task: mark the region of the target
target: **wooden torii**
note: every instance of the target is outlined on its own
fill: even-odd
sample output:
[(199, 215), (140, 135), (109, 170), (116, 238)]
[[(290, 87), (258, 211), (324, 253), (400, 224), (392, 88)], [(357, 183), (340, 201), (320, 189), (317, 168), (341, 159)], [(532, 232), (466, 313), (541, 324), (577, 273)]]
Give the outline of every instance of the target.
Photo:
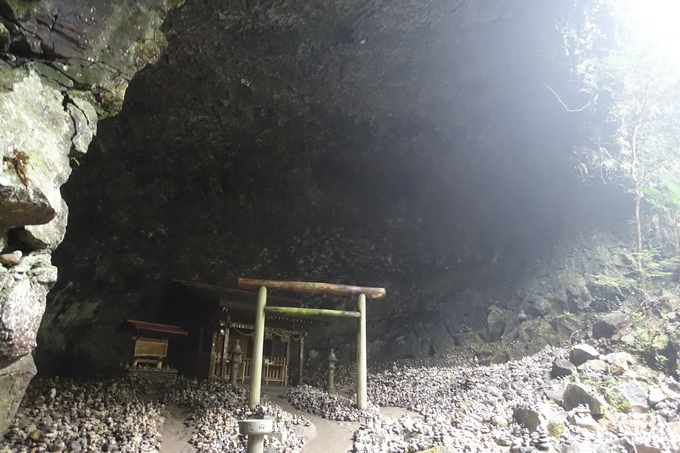
[[(366, 343), (366, 298), (380, 299), (385, 297), (387, 291), (383, 288), (375, 288), (312, 282), (278, 281), (238, 278), (238, 288), (244, 290), (258, 290), (258, 297), (255, 318), (253, 345), (253, 356), (249, 405), (252, 410), (260, 403), (260, 399), (263, 353), (265, 313), (274, 313), (301, 316), (323, 316), (356, 318), (358, 322), (357, 343), (357, 408), (365, 409), (367, 402), (367, 366)], [(358, 311), (349, 311), (307, 308), (266, 306), (267, 294), (267, 288), (286, 291), (343, 296), (358, 296)]]

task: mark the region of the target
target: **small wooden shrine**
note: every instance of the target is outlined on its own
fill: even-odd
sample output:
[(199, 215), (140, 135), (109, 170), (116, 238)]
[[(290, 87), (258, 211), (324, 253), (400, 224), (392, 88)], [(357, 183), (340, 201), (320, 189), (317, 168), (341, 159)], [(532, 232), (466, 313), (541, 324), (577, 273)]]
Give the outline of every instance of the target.
[(157, 370), (163, 368), (163, 360), (167, 357), (168, 351), (168, 341), (171, 336), (185, 336), (189, 333), (176, 326), (146, 322), (137, 320), (127, 319), (122, 327), (131, 327), (134, 331), (133, 339), (134, 343), (133, 359), (132, 368), (136, 367), (140, 364), (153, 364)]
[[(193, 346), (189, 346), (194, 364), (195, 376), (200, 378), (217, 379), (231, 379), (231, 369), (232, 351), (237, 341), (242, 351), (242, 362), (239, 367), (238, 384), (250, 383), (253, 367), (255, 316), (257, 305), (257, 294), (247, 291), (199, 283), (175, 280), (195, 295), (205, 299), (210, 308), (205, 317), (205, 321), (198, 329), (198, 334)], [(276, 385), (287, 386), (291, 381), (291, 363), (297, 362), (297, 376), (292, 376), (292, 380), (301, 383), (304, 379), (304, 344), (307, 327), (315, 326), (327, 326), (328, 322), (318, 319), (297, 317), (283, 314), (270, 317), (264, 335), (262, 370), (261, 380), (264, 385)], [(299, 307), (300, 303), (295, 300), (279, 297), (272, 297), (278, 306)]]

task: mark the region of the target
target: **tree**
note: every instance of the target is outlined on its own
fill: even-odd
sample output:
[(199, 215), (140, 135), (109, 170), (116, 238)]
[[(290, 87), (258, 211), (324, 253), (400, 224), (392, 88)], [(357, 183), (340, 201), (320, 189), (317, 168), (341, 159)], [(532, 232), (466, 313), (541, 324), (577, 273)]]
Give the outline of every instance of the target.
[[(598, 100), (609, 99), (609, 106), (598, 105), (597, 109), (605, 108), (608, 112), (605, 119), (591, 128), (593, 133), (589, 145), (578, 149), (582, 172), (591, 176), (598, 176), (603, 182), (618, 184), (632, 194), (636, 239), (634, 261), (640, 285), (644, 285), (645, 275), (645, 256), (651, 256), (643, 247), (642, 217), (641, 212), (646, 194), (656, 193), (654, 200), (649, 206), (663, 211), (669, 198), (660, 195), (672, 185), (664, 185), (663, 181), (677, 181), (680, 176), (678, 162), (680, 158), (680, 74), (678, 62), (671, 56), (664, 55), (661, 47), (639, 34), (625, 32), (619, 29), (617, 47), (606, 56), (597, 60), (596, 69), (586, 79), (589, 87), (594, 86)], [(609, 3), (620, 3), (613, 0)]]

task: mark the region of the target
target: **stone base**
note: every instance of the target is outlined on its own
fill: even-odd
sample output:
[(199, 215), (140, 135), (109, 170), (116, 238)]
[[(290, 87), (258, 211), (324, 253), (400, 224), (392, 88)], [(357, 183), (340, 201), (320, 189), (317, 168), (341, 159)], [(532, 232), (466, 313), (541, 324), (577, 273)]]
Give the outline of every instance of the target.
[(0, 435), (4, 434), (13, 420), (28, 385), (37, 372), (32, 355), (28, 354), (10, 365), (0, 370)]

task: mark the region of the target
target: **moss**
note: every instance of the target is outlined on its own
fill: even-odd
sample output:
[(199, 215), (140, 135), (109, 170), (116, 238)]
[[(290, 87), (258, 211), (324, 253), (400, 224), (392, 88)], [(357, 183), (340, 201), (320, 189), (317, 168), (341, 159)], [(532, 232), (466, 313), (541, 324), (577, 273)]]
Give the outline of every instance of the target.
[(13, 69), (15, 70), (0, 71), (0, 92), (7, 91), (11, 91), (14, 85), (21, 80), (27, 76), (27, 71), (24, 69)]
[(186, 0), (168, 0), (168, 6), (172, 9), (178, 8), (182, 6), (186, 3)]
[(552, 436), (558, 439), (561, 438), (562, 434), (564, 433), (565, 427), (563, 423), (554, 422), (550, 422), (547, 426), (548, 433)]
[(609, 403), (616, 409), (621, 412), (628, 413), (631, 407), (629, 402), (617, 389), (612, 389), (606, 392), (606, 398)]
[(14, 15), (14, 19), (24, 18), (33, 8), (36, 5), (40, 3), (40, 0), (6, 0), (7, 5), (9, 6), (12, 11)]
[(63, 73), (55, 69), (51, 66), (46, 64), (40, 63), (34, 63), (32, 66), (37, 73), (46, 79), (47, 84), (59, 90), (65, 87), (68, 88), (72, 88), (74, 86), (74, 82)]
[(161, 55), (161, 50), (158, 46), (154, 41), (146, 41), (135, 44), (133, 52), (134, 58), (134, 64), (138, 67), (143, 66), (149, 63), (155, 63)]

